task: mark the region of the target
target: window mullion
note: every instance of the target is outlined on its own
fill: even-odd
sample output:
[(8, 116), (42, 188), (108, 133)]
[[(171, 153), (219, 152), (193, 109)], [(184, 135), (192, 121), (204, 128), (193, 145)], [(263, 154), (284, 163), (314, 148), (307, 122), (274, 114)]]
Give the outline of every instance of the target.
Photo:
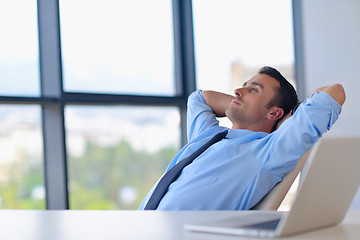
[(64, 107), (62, 99), (63, 92), (62, 88), (61, 65), (60, 42), (59, 19), (59, 7), (58, 0), (38, 0), (38, 12), (40, 60), (41, 90), (42, 97), (51, 97), (60, 100), (55, 103), (47, 103), (43, 104), (42, 111), (44, 147), (44, 163), (47, 209), (68, 209), (67, 173), (66, 168), (66, 161), (64, 117)]
[(302, 24), (302, 5), (301, 1), (292, 1), (293, 24), (294, 43), (295, 59), (295, 80), (297, 88), (297, 91), (299, 99), (306, 99), (306, 89), (305, 72), (304, 49), (303, 35)]
[[(173, 0), (174, 31), (175, 61), (175, 75), (177, 91), (177, 95), (181, 96), (185, 99), (194, 91), (196, 90), (195, 71), (194, 51), (193, 28), (192, 8), (192, 4), (191, 0)], [(187, 143), (186, 130), (186, 108), (182, 107), (180, 108), (181, 120), (181, 144), (184, 145)]]

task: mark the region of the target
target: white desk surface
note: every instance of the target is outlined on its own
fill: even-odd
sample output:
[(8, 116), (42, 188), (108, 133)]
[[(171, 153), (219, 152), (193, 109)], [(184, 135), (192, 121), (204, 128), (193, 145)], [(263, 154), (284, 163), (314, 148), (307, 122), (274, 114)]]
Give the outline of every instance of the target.
[[(191, 240), (209, 240), (246, 239), (237, 236), (209, 234), (203, 233), (196, 233), (183, 230), (183, 223), (192, 223), (212, 219), (236, 216), (245, 212), (238, 211), (198, 212), (200, 211), (186, 212), (139, 211), (102, 211), (60, 210), (56, 211), (20, 210), (0, 210), (0, 240), (7, 240), (112, 240), (171, 240), (186, 239)], [(343, 222), (336, 226), (292, 236), (291, 239), (360, 239), (360, 211), (350, 211)]]

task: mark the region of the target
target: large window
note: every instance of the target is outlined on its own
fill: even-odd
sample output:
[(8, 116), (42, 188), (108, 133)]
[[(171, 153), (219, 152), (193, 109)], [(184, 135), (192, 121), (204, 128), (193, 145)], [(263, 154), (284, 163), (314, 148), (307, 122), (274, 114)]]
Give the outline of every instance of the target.
[(2, 32), (0, 45), (0, 208), (45, 209), (136, 209), (145, 195), (162, 173), (175, 154), (186, 141), (186, 104), (188, 95), (198, 88), (229, 92), (261, 65), (271, 65), (278, 68), (289, 78), (293, 80), (292, 29), (290, 0), (259, 1), (199, 0), (36, 0), (14, 0), (0, 2), (0, 28)]

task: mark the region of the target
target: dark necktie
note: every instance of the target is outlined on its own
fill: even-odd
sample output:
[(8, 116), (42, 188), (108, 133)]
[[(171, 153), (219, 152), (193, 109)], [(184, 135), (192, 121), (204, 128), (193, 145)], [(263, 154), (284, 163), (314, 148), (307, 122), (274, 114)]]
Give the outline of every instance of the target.
[(179, 162), (164, 175), (159, 182), (152, 194), (150, 198), (145, 207), (145, 210), (155, 210), (158, 206), (158, 205), (165, 194), (170, 184), (176, 180), (179, 176), (183, 168), (192, 162), (196, 158), (212, 145), (222, 139), (227, 135), (228, 131), (218, 133), (202, 146), (190, 155)]

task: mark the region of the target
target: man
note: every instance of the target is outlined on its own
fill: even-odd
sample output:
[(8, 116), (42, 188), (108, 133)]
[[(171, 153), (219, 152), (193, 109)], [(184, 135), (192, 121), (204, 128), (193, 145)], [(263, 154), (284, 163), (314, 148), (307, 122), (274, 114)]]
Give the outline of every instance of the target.
[[(345, 99), (345, 93), (341, 85), (337, 84), (319, 89), (301, 104), (294, 115), (289, 118), (289, 111), (297, 104), (297, 97), (294, 89), (278, 71), (270, 67), (261, 68), (259, 73), (245, 83), (242, 88), (235, 89), (235, 96), (212, 91), (197, 91), (190, 95), (188, 103), (188, 137), (189, 143), (177, 154), (168, 167), (167, 172), (179, 162), (206, 143), (211, 137), (220, 132), (228, 131), (226, 137), (220, 141), (212, 145), (182, 170), (180, 176), (168, 187), (166, 192), (156, 207), (157, 210), (243, 210), (252, 208), (289, 172), (294, 168), (301, 157), (333, 124), (337, 119)], [(218, 125), (217, 117), (225, 116), (229, 118), (232, 124), (231, 130)], [(144, 209), (153, 193), (157, 184), (155, 184), (138, 209)], [(286, 119), (277, 130), (273, 131), (279, 121)]]

